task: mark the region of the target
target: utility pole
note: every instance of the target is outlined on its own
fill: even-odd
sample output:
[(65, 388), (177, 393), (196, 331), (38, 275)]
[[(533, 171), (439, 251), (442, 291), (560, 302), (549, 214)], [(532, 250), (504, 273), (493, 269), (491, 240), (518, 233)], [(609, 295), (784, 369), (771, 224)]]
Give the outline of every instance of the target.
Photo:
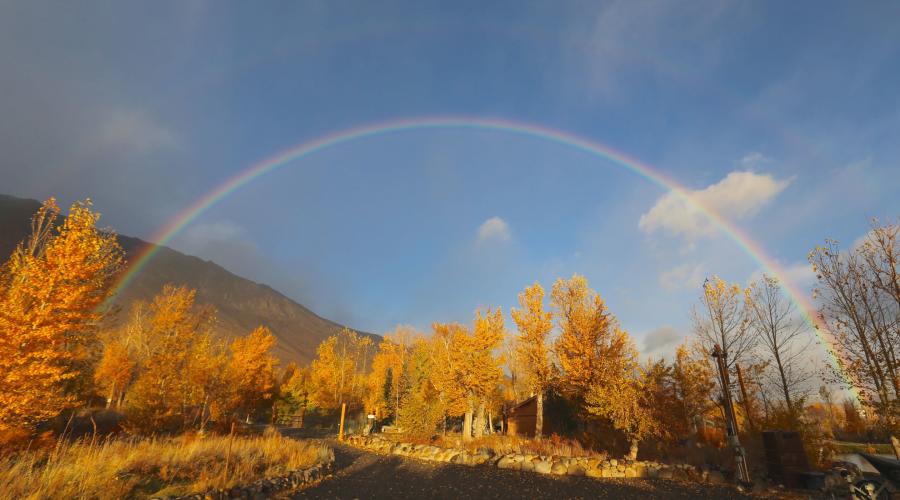
[(728, 443), (733, 449), (735, 456), (735, 461), (739, 479), (744, 483), (750, 483), (750, 478), (745, 451), (739, 441), (737, 425), (733, 405), (730, 389), (730, 382), (727, 367), (727, 353), (722, 350), (720, 346), (716, 344), (711, 354), (716, 359), (720, 381), (723, 393), (723, 403), (726, 419), (726, 430)]
[(753, 418), (753, 413), (750, 400), (748, 396), (741, 369), (739, 364), (735, 363), (742, 399), (748, 425), (751, 431), (755, 431), (755, 426)]

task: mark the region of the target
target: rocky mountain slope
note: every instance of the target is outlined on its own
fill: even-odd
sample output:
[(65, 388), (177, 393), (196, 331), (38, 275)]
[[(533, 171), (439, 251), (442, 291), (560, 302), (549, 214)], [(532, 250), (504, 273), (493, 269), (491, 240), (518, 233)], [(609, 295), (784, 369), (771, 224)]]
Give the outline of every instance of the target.
[[(162, 248), (116, 300), (120, 319), (126, 315), (129, 305), (136, 300), (150, 300), (166, 283), (183, 284), (197, 290), (197, 301), (217, 307), (217, 332), (228, 338), (246, 334), (260, 324), (269, 327), (277, 339), (275, 353), (283, 362), (294, 361), (302, 365), (315, 358), (315, 350), (319, 343), (330, 335), (339, 331), (344, 327), (320, 316), (268, 286), (237, 276), (214, 262), (187, 255), (166, 247)], [(30, 218), (41, 205), (36, 200), (24, 199), (0, 194), (0, 260), (5, 260), (17, 245), (30, 232)], [(149, 243), (139, 239), (120, 235), (119, 240), (129, 260)], [(378, 343), (380, 337), (367, 333)]]

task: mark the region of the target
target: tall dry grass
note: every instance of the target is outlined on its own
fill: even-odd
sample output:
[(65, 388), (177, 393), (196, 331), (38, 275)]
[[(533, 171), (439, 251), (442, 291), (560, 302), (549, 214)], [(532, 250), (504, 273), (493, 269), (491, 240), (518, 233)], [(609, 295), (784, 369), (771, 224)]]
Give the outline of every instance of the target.
[(260, 478), (284, 475), (288, 471), (302, 468), (331, 457), (333, 452), (322, 443), (301, 441), (285, 438), (274, 432), (268, 432), (262, 436), (253, 437), (227, 436), (156, 438), (147, 439), (113, 438), (94, 443), (89, 439), (69, 443), (61, 441), (49, 450), (27, 451), (0, 458), (0, 499), (33, 499), (56, 498), (76, 499), (147, 498), (154, 496), (180, 495), (250, 483)]

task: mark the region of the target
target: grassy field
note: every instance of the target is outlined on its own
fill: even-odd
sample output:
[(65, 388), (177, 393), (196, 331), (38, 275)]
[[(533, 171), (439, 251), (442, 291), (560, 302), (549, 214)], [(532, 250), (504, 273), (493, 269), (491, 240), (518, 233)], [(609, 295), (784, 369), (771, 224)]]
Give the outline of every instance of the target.
[(850, 453), (873, 453), (878, 454), (893, 455), (893, 450), (890, 444), (886, 443), (876, 443), (872, 444), (868, 443), (864, 443), (837, 441), (833, 441), (837, 453), (845, 454)]
[(276, 433), (267, 433), (263, 436), (245, 437), (210, 436), (201, 438), (193, 436), (147, 439), (110, 439), (92, 444), (90, 440), (59, 444), (51, 449), (22, 452), (0, 459), (0, 499), (78, 498), (83, 499), (120, 498), (148, 498), (153, 496), (180, 495), (250, 483), (257, 479), (282, 475), (288, 471), (305, 467), (331, 456), (332, 450), (319, 442), (290, 440)]

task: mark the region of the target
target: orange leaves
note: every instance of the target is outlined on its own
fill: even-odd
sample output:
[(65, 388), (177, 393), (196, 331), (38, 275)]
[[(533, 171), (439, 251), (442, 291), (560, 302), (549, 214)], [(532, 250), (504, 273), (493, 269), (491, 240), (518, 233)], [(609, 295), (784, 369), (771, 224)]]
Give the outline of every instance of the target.
[(276, 341), (268, 328), (261, 326), (254, 330), (246, 337), (235, 339), (231, 346), (231, 359), (229, 365), (229, 370), (232, 382), (238, 398), (238, 406), (244, 408), (252, 408), (261, 401), (271, 399), (275, 385), (274, 374), (274, 367), (278, 362), (270, 352)]
[(337, 335), (333, 335), (321, 343), (317, 349), (317, 357), (311, 365), (311, 376), (314, 389), (310, 397), (313, 403), (324, 408), (339, 408), (342, 403), (358, 404), (361, 400), (361, 393), (364, 386), (363, 374), (368, 364), (368, 354), (372, 340), (346, 328)]
[(542, 391), (549, 386), (552, 373), (547, 342), (548, 337), (552, 329), (552, 313), (543, 309), (544, 290), (538, 282), (528, 287), (519, 296), (520, 310), (513, 308), (511, 314), (520, 334), (517, 344), (516, 354), (521, 360), (532, 389), (536, 391)]
[(115, 275), (122, 267), (123, 253), (113, 233), (99, 230), (96, 226), (100, 216), (90, 211), (90, 202), (73, 204), (68, 215), (58, 227), (54, 225), (60, 211), (54, 200), (50, 198), (32, 219), (32, 235), (16, 249), (8, 262), (0, 268), (0, 428), (12, 425), (27, 425), (51, 417), (76, 400), (68, 382), (78, 377), (86, 367), (88, 347), (96, 341), (96, 324), (102, 318), (98, 308), (106, 298)]
[(555, 344), (555, 348), (562, 373), (562, 382), (565, 388), (577, 396), (584, 394), (590, 386), (603, 378), (611, 364), (623, 356), (627, 334), (619, 329), (616, 320), (608, 311), (600, 296), (588, 287), (587, 280), (582, 276), (576, 274), (568, 280), (560, 279), (554, 284), (551, 295), (551, 302), (557, 311), (556, 316), (561, 333)]
[(95, 369), (94, 379), (98, 388), (107, 394), (108, 406), (119, 401), (120, 396), (124, 394), (125, 389), (131, 381), (135, 367), (135, 363), (131, 358), (127, 350), (120, 342), (114, 341), (105, 346), (103, 356)]

